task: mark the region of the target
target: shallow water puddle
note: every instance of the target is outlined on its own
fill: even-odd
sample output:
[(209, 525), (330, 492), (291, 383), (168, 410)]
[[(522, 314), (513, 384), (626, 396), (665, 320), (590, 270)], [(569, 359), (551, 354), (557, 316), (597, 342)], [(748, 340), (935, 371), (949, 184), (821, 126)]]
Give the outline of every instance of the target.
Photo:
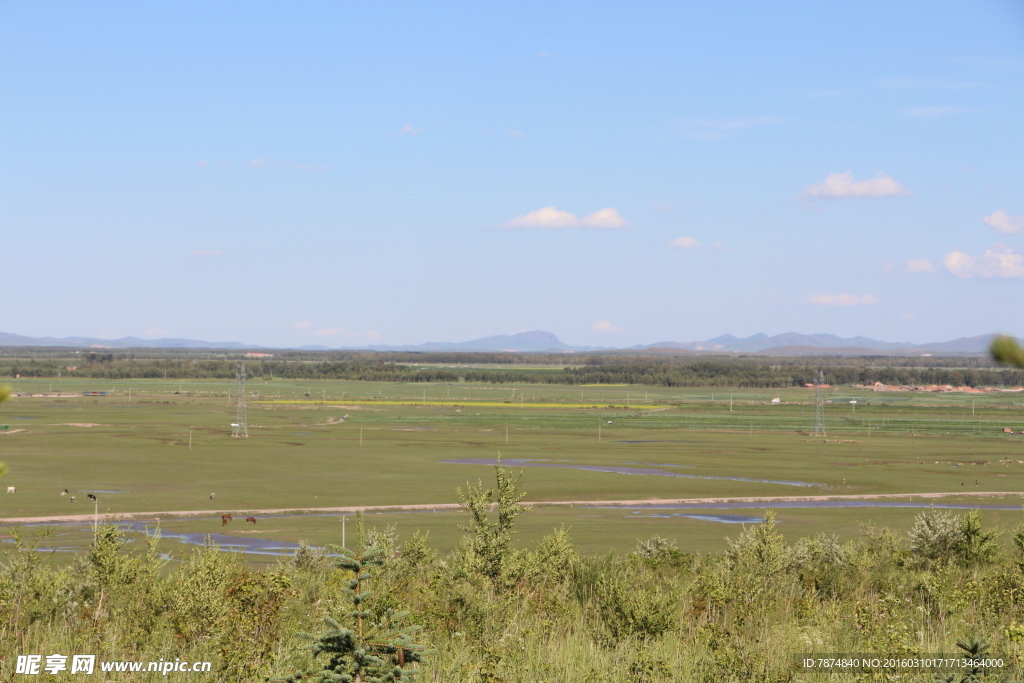
[[(824, 487), (824, 484), (812, 483), (800, 481), (760, 479), (752, 478), (687, 474), (666, 471), (661, 469), (624, 467), (540, 463), (527, 460), (503, 459), (502, 464), (512, 467), (533, 467), (566, 468), (588, 471), (629, 475), (678, 477), (695, 479), (716, 480), (724, 480), (761, 483), (771, 483), (783, 485), (803, 487)], [(464, 459), (443, 460), (439, 462), (450, 464), (462, 464), (493, 465), (497, 464), (497, 460), (492, 458), (466, 458)]]

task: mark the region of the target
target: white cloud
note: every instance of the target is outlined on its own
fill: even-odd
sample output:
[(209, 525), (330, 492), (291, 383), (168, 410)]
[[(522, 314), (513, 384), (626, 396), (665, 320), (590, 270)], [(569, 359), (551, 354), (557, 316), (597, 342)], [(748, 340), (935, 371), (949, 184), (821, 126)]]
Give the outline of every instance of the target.
[(676, 133), (685, 138), (713, 141), (724, 139), (734, 132), (756, 126), (777, 124), (783, 122), (783, 118), (769, 117), (752, 117), (754, 118), (713, 120), (705, 119), (687, 119), (676, 121)]
[(417, 129), (413, 128), (410, 124), (405, 124), (400, 128), (396, 131), (395, 135), (417, 135), (421, 133), (425, 129)]
[(611, 229), (618, 229), (626, 227), (626, 222), (614, 208), (609, 207), (597, 211), (583, 218), (580, 222), (581, 226), (590, 228)]
[(522, 139), (526, 137), (522, 132), (514, 130), (510, 130), (507, 132), (507, 136)]
[(612, 325), (609, 321), (603, 320), (598, 320), (592, 325), (592, 329), (599, 332), (620, 332), (624, 331), (624, 328)]
[(548, 206), (517, 217), (503, 226), (507, 228), (539, 228), (543, 229), (576, 228), (618, 229), (627, 227), (626, 221), (612, 207), (602, 209), (581, 219), (569, 212), (561, 211), (553, 206)]
[(256, 158), (249, 161), (249, 166), (253, 168), (262, 168), (268, 165), (266, 160), (261, 158)]
[(195, 250), (190, 253), (194, 256), (207, 257), (216, 257), (224, 255), (220, 250)]
[(1009, 215), (1005, 210), (998, 210), (982, 219), (985, 223), (997, 231), (1006, 234), (1010, 234), (1020, 232), (1024, 227), (1024, 217)]
[(943, 266), (953, 275), (960, 278), (1024, 278), (1024, 255), (1015, 252), (1011, 249), (998, 245), (993, 245), (993, 248), (987, 250), (980, 256), (976, 257), (961, 251), (954, 251), (946, 255), (943, 261)]
[(151, 326), (146, 328), (142, 333), (144, 337), (157, 337), (155, 338), (165, 337), (168, 333), (168, 331), (164, 329), (157, 326)]
[(859, 181), (854, 180), (852, 170), (844, 173), (835, 173), (828, 175), (823, 182), (808, 187), (800, 198), (815, 198), (886, 197), (909, 194), (908, 190), (890, 176), (880, 173), (875, 178)]
[(309, 329), (315, 326), (313, 323), (308, 321), (304, 321), (300, 322), (292, 323), (291, 327), (294, 329)]
[(204, 167), (208, 165), (210, 163), (209, 162), (205, 160), (201, 160), (196, 163), (196, 166), (200, 167)]
[(514, 228), (567, 228), (579, 226), (579, 220), (574, 214), (558, 210), (553, 206), (547, 206), (520, 216), (505, 224), (505, 227)]
[(909, 312), (903, 312), (905, 313), (901, 313), (901, 318), (905, 320), (912, 320), (916, 318), (917, 317), (915, 313)]
[(669, 242), (668, 246), (675, 248), (686, 249), (691, 249), (699, 246), (698, 240), (692, 237), (686, 236), (688, 237), (679, 237)]
[(670, 214), (675, 213), (676, 210), (674, 206), (666, 202), (658, 201), (653, 204), (652, 207), (656, 212), (666, 214)]
[(908, 108), (902, 109), (900, 113), (905, 117), (912, 118), (936, 118), (944, 116), (975, 111), (975, 109), (957, 107), (939, 106), (930, 107)]
[(873, 305), (877, 303), (877, 298), (870, 294), (861, 295), (861, 296), (845, 293), (836, 295), (824, 294), (817, 294), (808, 298), (809, 302), (821, 305), (832, 306), (856, 306)]
[(934, 272), (934, 266), (927, 258), (921, 258), (923, 259), (909, 260), (906, 263), (906, 270), (910, 273), (930, 273)]

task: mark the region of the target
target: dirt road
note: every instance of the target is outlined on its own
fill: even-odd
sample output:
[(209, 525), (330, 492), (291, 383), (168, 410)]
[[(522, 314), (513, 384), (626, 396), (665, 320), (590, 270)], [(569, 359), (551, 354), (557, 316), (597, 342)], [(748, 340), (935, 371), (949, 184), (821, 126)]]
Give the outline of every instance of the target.
[[(960, 492), (841, 495), (770, 497), (694, 498), (684, 499), (592, 500), (525, 502), (525, 506), (561, 506), (572, 505), (595, 506), (667, 505), (675, 504), (756, 503), (823, 501), (890, 499), (933, 499), (960, 496), (983, 497), (1008, 497), (1024, 498), (1024, 492)], [(333, 507), (323, 507), (260, 509), (170, 511), (123, 513), (108, 513), (97, 515), (100, 521), (159, 520), (167, 518), (218, 517), (225, 512), (234, 516), (257, 515), (273, 515), (293, 513), (341, 513), (427, 510), (448, 510), (460, 508), (458, 503)], [(97, 516), (90, 514), (30, 517), (0, 518), (0, 524), (14, 524), (78, 522), (92, 522)]]

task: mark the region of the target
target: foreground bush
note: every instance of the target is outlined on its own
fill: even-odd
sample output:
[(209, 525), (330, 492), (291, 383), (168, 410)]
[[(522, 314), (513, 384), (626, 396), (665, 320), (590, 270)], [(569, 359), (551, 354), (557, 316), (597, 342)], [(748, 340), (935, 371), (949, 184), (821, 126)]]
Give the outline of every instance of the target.
[[(107, 660), (211, 661), (210, 674), (111, 674), (109, 680), (263, 681), (267, 679), (360, 681), (417, 679), (425, 683), (550, 682), (864, 680), (848, 675), (807, 677), (794, 671), (793, 653), (858, 653), (915, 654), (956, 652), (958, 641), (1016, 659), (1024, 646), (1024, 530), (1016, 529), (1006, 550), (976, 512), (958, 515), (926, 510), (906, 537), (866, 525), (857, 539), (843, 544), (827, 534), (787, 544), (769, 514), (763, 523), (745, 528), (722, 555), (686, 555), (667, 539), (642, 540), (629, 556), (579, 557), (566, 529), (556, 530), (533, 548), (514, 544), (514, 516), (501, 506), (494, 520), (484, 498), (497, 494), (510, 506), (518, 500), (515, 477), (503, 472), (497, 492), (470, 486), (463, 498), (471, 513), (465, 545), (441, 559), (421, 534), (399, 544), (395, 529), (361, 530), (356, 550), (303, 548), (268, 571), (251, 571), (238, 555), (207, 546), (170, 565), (159, 557), (153, 538), (131, 552), (123, 529), (100, 525), (91, 550), (68, 567), (52, 566), (16, 533), (0, 571), (0, 655), (11, 672), (17, 654), (90, 653)], [(892, 681), (936, 680), (904, 671)]]

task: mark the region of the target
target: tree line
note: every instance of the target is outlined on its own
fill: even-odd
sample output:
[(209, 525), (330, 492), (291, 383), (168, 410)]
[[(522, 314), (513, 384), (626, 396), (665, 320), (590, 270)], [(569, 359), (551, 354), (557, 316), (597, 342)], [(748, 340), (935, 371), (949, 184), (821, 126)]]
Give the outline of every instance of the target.
[[(386, 361), (381, 357), (343, 360), (324, 360), (317, 362), (261, 359), (244, 361), (247, 376), (293, 380), (355, 380), (381, 382), (485, 383), (506, 384), (520, 383), (573, 385), (602, 384), (690, 387), (779, 388), (812, 384), (816, 370), (822, 369), (829, 384), (840, 385), (883, 383), (889, 385), (1024, 386), (1024, 369), (984, 367), (899, 366), (879, 363), (877, 359), (863, 359), (860, 365), (823, 357), (818, 364), (766, 358), (692, 359), (605, 359), (549, 371), (450, 367), (424, 367)], [(0, 360), (0, 376), (14, 378), (86, 378), (116, 380), (135, 379), (234, 379), (239, 361), (224, 359), (203, 360), (163, 359), (141, 360), (108, 353), (84, 354), (74, 366), (59, 360)]]

